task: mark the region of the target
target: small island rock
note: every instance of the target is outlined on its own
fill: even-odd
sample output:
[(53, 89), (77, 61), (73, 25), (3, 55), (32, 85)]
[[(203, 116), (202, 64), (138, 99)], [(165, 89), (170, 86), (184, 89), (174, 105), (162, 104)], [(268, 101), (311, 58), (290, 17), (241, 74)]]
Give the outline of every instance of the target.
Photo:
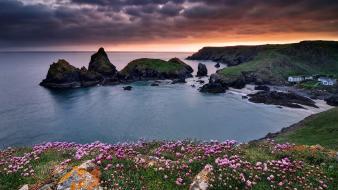
[(140, 58), (142, 59), (137, 59), (130, 62), (120, 73), (123, 76), (124, 80), (131, 81), (143, 80), (172, 79), (179, 79), (191, 77), (192, 70), (188, 65), (181, 61), (166, 61), (159, 59)]
[(200, 63), (199, 62), (198, 67), (197, 77), (200, 77), (207, 76), (208, 70), (207, 72), (207, 68), (205, 64)]
[(88, 69), (89, 71), (93, 71), (98, 73), (106, 77), (112, 77), (116, 75), (117, 73), (116, 67), (111, 63), (104, 49), (104, 48), (101, 47), (96, 53), (91, 56), (91, 58)]

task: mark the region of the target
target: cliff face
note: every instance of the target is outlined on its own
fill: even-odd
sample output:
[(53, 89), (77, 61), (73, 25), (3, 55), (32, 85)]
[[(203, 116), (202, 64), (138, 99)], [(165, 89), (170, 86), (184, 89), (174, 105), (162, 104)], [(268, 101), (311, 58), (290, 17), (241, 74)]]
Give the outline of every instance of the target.
[(338, 42), (332, 41), (303, 41), (303, 42), (291, 44), (273, 45), (247, 46), (241, 46), (217, 48), (203, 48), (198, 52), (189, 57), (189, 59), (206, 60), (206, 59), (225, 63), (229, 66), (228, 67), (220, 70), (215, 74), (211, 76), (211, 80), (219, 82), (226, 86), (241, 88), (246, 84), (250, 83), (261, 84), (283, 84), (287, 82), (287, 77), (291, 75), (313, 75), (320, 74), (338, 76)]
[(310, 62), (317, 63), (321, 61), (327, 61), (326, 57), (327, 58), (338, 51), (338, 42), (334, 41), (303, 41), (299, 43), (290, 44), (268, 45), (246, 46), (240, 46), (218, 47), (205, 47), (200, 50), (192, 55), (188, 57), (188, 59), (195, 60), (210, 60), (223, 63), (229, 66), (233, 66), (248, 62), (253, 60), (260, 54), (269, 51), (273, 51), (289, 56), (297, 57), (309, 60)]

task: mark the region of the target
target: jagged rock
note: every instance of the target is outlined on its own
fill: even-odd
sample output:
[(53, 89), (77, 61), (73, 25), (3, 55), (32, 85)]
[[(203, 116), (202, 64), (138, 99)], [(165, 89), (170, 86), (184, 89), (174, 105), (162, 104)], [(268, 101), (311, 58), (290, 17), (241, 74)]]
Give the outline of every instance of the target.
[(127, 86), (123, 87), (124, 90), (128, 90), (128, 91), (132, 90), (132, 86)]
[(218, 62), (216, 65), (215, 63), (215, 68), (219, 68), (220, 66), (220, 64)]
[(90, 161), (86, 161), (79, 166), (75, 167), (61, 178), (57, 186), (57, 190), (82, 189), (80, 190), (96, 190), (103, 189), (99, 186), (100, 184), (100, 176), (101, 174), (99, 169), (95, 164)]
[(262, 103), (267, 104), (284, 106), (294, 108), (304, 108), (302, 105), (318, 108), (315, 104), (316, 103), (312, 100), (306, 97), (301, 96), (293, 93), (288, 93), (273, 91), (261, 91), (254, 94), (249, 94), (249, 101), (256, 103)]
[(254, 90), (255, 89), (256, 90), (269, 91), (270, 91), (270, 88), (268, 86), (262, 85), (258, 85), (260, 86), (255, 86)]
[(143, 80), (166, 79), (178, 79), (191, 77), (192, 70), (188, 65), (181, 61), (177, 61), (177, 58), (173, 60), (166, 61), (158, 59), (153, 59), (143, 58), (134, 60), (127, 65), (120, 73), (123, 77), (124, 80), (131, 81)]
[(81, 85), (80, 74), (80, 70), (77, 68), (69, 64), (66, 60), (62, 59), (61, 59), (57, 61), (58, 62), (51, 64), (46, 77), (40, 84), (42, 86), (53, 88), (71, 88), (80, 87)]
[(246, 96), (242, 96), (242, 99), (248, 99), (248, 97)]
[(225, 93), (227, 88), (223, 86), (219, 83), (209, 83), (204, 85), (198, 90), (201, 92), (216, 93)]
[(210, 182), (213, 177), (213, 167), (209, 164), (205, 166), (203, 170), (196, 175), (193, 181), (190, 186), (189, 190), (207, 190), (210, 186)]
[(96, 53), (91, 56), (91, 58), (88, 69), (90, 71), (96, 72), (106, 77), (114, 77), (117, 73), (116, 67), (111, 63), (104, 49), (104, 48), (101, 47)]
[(338, 95), (334, 95), (330, 97), (325, 99), (326, 103), (331, 106), (338, 106)]
[(195, 76), (200, 77), (207, 76), (207, 72), (208, 74), (207, 68), (205, 64), (200, 63), (198, 64), (198, 68), (197, 75)]

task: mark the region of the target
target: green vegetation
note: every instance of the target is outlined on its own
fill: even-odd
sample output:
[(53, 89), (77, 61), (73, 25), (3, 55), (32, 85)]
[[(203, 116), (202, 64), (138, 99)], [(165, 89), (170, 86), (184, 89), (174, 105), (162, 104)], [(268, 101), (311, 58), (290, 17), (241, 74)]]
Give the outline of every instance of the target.
[(279, 135), (276, 139), (279, 142), (290, 142), (298, 144), (302, 144), (311, 145), (319, 144), (327, 148), (338, 150), (338, 108), (334, 108), (332, 109), (312, 116), (308, 118), (297, 124), (298, 125), (296, 129), (289, 132), (283, 133)]
[[(237, 47), (237, 55), (232, 55), (232, 54), (231, 47), (225, 47), (222, 53), (223, 57), (219, 58), (225, 62), (234, 60), (226, 60), (231, 55), (231, 59), (236, 59), (244, 60), (241, 64), (225, 68), (217, 72), (221, 77), (228, 78), (237, 78), (242, 77), (243, 73), (254, 73), (257, 80), (259, 80), (274, 83), (281, 83), (286, 82), (288, 76), (295, 75), (314, 75), (318, 74), (327, 75), (331, 75), (337, 77), (338, 69), (338, 42), (313, 41), (305, 42), (307, 41), (295, 44), (275, 45), (271, 45), (246, 47)], [(244, 53), (250, 48), (255, 49), (254, 53), (251, 53), (248, 58), (245, 58), (246, 54)], [(243, 49), (243, 56), (241, 53), (241, 48)]]
[(308, 89), (312, 90), (310, 89), (317, 89), (321, 87), (320, 82), (316, 81), (306, 81), (304, 82), (303, 82), (298, 85), (300, 88)]
[(175, 190), (188, 189), (196, 175), (207, 168), (210, 173), (205, 176), (211, 190), (236, 189), (251, 189), (258, 190), (275, 189), (279, 190), (286, 189), (327, 189), (334, 190), (338, 188), (338, 164), (335, 159), (335, 152), (327, 149), (301, 145), (277, 144), (272, 141), (264, 141), (247, 144), (238, 144), (234, 141), (213, 142), (178, 141), (168, 142), (162, 141), (146, 142), (142, 141), (134, 144), (127, 144), (111, 145), (97, 142), (90, 144), (82, 144), (51, 142), (25, 149), (15, 149), (11, 148), (0, 151), (0, 190), (7, 190), (17, 189), (25, 184), (29, 184), (30, 188), (37, 189), (45, 184), (52, 184), (56, 186), (63, 174), (59, 177), (52, 176), (55, 166), (64, 166), (69, 169), (91, 159), (98, 167), (102, 174), (100, 178), (100, 186), (107, 189), (154, 189)]
[(141, 71), (144, 70), (148, 69), (149, 70), (153, 70), (162, 73), (168, 73), (175, 72), (181, 70), (185, 68), (185, 65), (179, 63), (173, 62), (169, 62), (159, 59), (155, 59), (144, 58), (140, 59), (137, 59), (129, 63), (121, 72), (123, 74), (128, 73), (128, 72), (136, 69)]

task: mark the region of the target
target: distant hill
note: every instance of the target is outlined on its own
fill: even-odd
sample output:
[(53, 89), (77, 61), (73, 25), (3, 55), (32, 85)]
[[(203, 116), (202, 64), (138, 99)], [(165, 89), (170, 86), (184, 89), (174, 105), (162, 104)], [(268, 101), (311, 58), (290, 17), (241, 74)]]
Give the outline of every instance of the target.
[(320, 74), (333, 75), (337, 77), (338, 73), (338, 41), (302, 41), (302, 42), (290, 44), (267, 45), (247, 46), (217, 47), (204, 47), (200, 51), (187, 58), (193, 60), (210, 60), (227, 64), (229, 67), (217, 71), (217, 78), (227, 84), (236, 83), (237, 85), (239, 80), (242, 83), (257, 83), (278, 84), (285, 83), (288, 76), (293, 75), (309, 75)]

